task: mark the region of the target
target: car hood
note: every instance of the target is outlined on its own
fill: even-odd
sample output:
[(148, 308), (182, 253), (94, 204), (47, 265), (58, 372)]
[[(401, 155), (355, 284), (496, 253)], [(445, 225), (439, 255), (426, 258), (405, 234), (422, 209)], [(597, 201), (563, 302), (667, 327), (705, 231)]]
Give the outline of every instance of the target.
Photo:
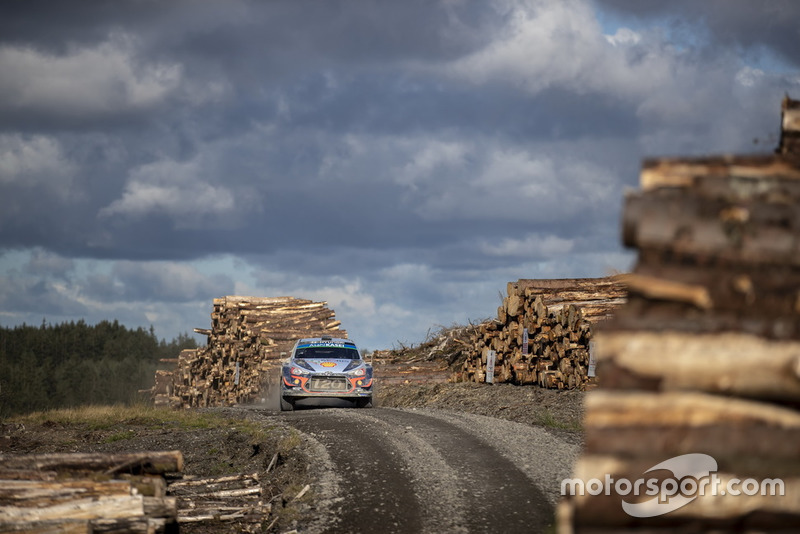
[(339, 373), (344, 372), (344, 369), (354, 360), (346, 359), (304, 359), (303, 361), (316, 372), (325, 373), (323, 372)]

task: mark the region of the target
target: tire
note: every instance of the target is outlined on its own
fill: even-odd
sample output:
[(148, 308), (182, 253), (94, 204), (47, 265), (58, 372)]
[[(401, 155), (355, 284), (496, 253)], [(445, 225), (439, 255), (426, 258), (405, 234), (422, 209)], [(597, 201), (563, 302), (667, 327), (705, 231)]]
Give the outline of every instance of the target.
[(364, 398), (360, 398), (356, 399), (356, 407), (359, 408), (372, 408), (373, 404), (372, 403), (372, 399), (371, 397), (368, 397)]
[(283, 411), (293, 411), (294, 409), (294, 401), (290, 400), (287, 400), (285, 397), (281, 396), (280, 399), (280, 410)]

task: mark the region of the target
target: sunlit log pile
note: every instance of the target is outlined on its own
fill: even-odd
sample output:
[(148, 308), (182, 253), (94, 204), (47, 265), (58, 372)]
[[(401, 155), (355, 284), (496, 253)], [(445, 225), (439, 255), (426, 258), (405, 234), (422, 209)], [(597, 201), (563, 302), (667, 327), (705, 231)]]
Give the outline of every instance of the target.
[(151, 533), (177, 532), (179, 514), (176, 498), (167, 495), (166, 473), (177, 473), (183, 469), (183, 457), (180, 451), (152, 452), (113, 454), (89, 453), (10, 456), (0, 455), (0, 532), (62, 532), (77, 533), (110, 532)]
[(325, 335), (346, 338), (347, 332), (339, 328), (340, 322), (335, 319), (335, 312), (327, 307), (327, 303), (289, 297), (261, 298), (257, 297), (229, 296), (213, 300), (212, 324), (210, 329), (195, 329), (195, 332), (207, 335), (207, 345), (202, 348), (182, 351), (175, 362), (178, 366), (174, 371), (157, 371), (153, 391), (155, 404), (177, 407), (197, 407), (231, 405), (255, 401), (282, 357), (289, 352), (297, 339)]
[(625, 302), (625, 289), (619, 276), (602, 278), (538, 280), (523, 279), (507, 284), (507, 294), (497, 312), (497, 319), (485, 322), (478, 326), (473, 336), (470, 350), (461, 370), (454, 374), (453, 380), (487, 382), (487, 362), (491, 350), (495, 355), (493, 381), (520, 384), (537, 384), (542, 387), (557, 389), (583, 388), (589, 380), (589, 346), (592, 336), (592, 325), (609, 318), (613, 314), (613, 310)]
[(783, 99), (782, 108), (782, 115), (781, 120), (782, 126), (779, 146), (777, 152), (786, 155), (800, 155), (800, 101), (796, 100), (792, 100), (787, 97)]
[[(800, 294), (800, 160), (796, 145), (798, 102), (786, 100), (784, 106), (782, 141), (777, 155), (663, 159), (645, 160), (641, 174), (641, 191), (627, 196), (623, 218), (623, 242), (638, 251), (638, 263), (628, 281), (629, 300), (595, 338), (600, 388), (587, 394), (585, 406), (585, 447), (572, 475), (578, 480), (655, 480), (656, 492), (635, 494), (622, 485), (593, 496), (589, 493), (564, 499), (560, 507), (560, 532), (800, 531)], [(666, 479), (684, 483), (685, 495), (667, 496), (673, 486)], [(648, 469), (666, 461), (672, 462), (647, 474)]]
[(182, 475), (184, 459), (181, 452), (176, 450), (126, 453), (60, 453), (29, 455), (0, 455), (0, 532), (21, 532), (40, 533), (61, 532), (86, 534), (107, 532), (144, 533), (177, 533), (180, 524), (199, 524), (217, 528), (226, 525), (238, 531), (261, 531), (261, 525), (270, 515), (273, 506), (264, 497), (257, 473), (202, 478)]

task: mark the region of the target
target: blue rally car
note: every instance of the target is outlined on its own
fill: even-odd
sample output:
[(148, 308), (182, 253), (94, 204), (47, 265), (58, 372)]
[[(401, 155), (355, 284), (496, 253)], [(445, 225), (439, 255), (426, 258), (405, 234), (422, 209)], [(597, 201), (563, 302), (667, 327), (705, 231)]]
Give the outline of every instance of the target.
[(338, 398), (355, 400), (356, 406), (364, 408), (372, 405), (373, 367), (363, 359), (356, 345), (351, 340), (324, 336), (317, 338), (308, 338), (297, 341), (289, 357), (282, 365), (280, 408), (283, 412), (293, 410), (295, 401), (304, 398)]

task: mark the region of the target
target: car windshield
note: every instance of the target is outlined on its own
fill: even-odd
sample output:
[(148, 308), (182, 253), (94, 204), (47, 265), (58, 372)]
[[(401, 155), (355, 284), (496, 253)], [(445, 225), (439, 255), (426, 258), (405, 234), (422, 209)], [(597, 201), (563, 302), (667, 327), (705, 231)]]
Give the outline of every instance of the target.
[(361, 358), (357, 349), (345, 347), (339, 347), (321, 346), (319, 347), (312, 347), (298, 348), (295, 353), (294, 358), (311, 359), (317, 358), (326, 359), (346, 359), (355, 360)]

